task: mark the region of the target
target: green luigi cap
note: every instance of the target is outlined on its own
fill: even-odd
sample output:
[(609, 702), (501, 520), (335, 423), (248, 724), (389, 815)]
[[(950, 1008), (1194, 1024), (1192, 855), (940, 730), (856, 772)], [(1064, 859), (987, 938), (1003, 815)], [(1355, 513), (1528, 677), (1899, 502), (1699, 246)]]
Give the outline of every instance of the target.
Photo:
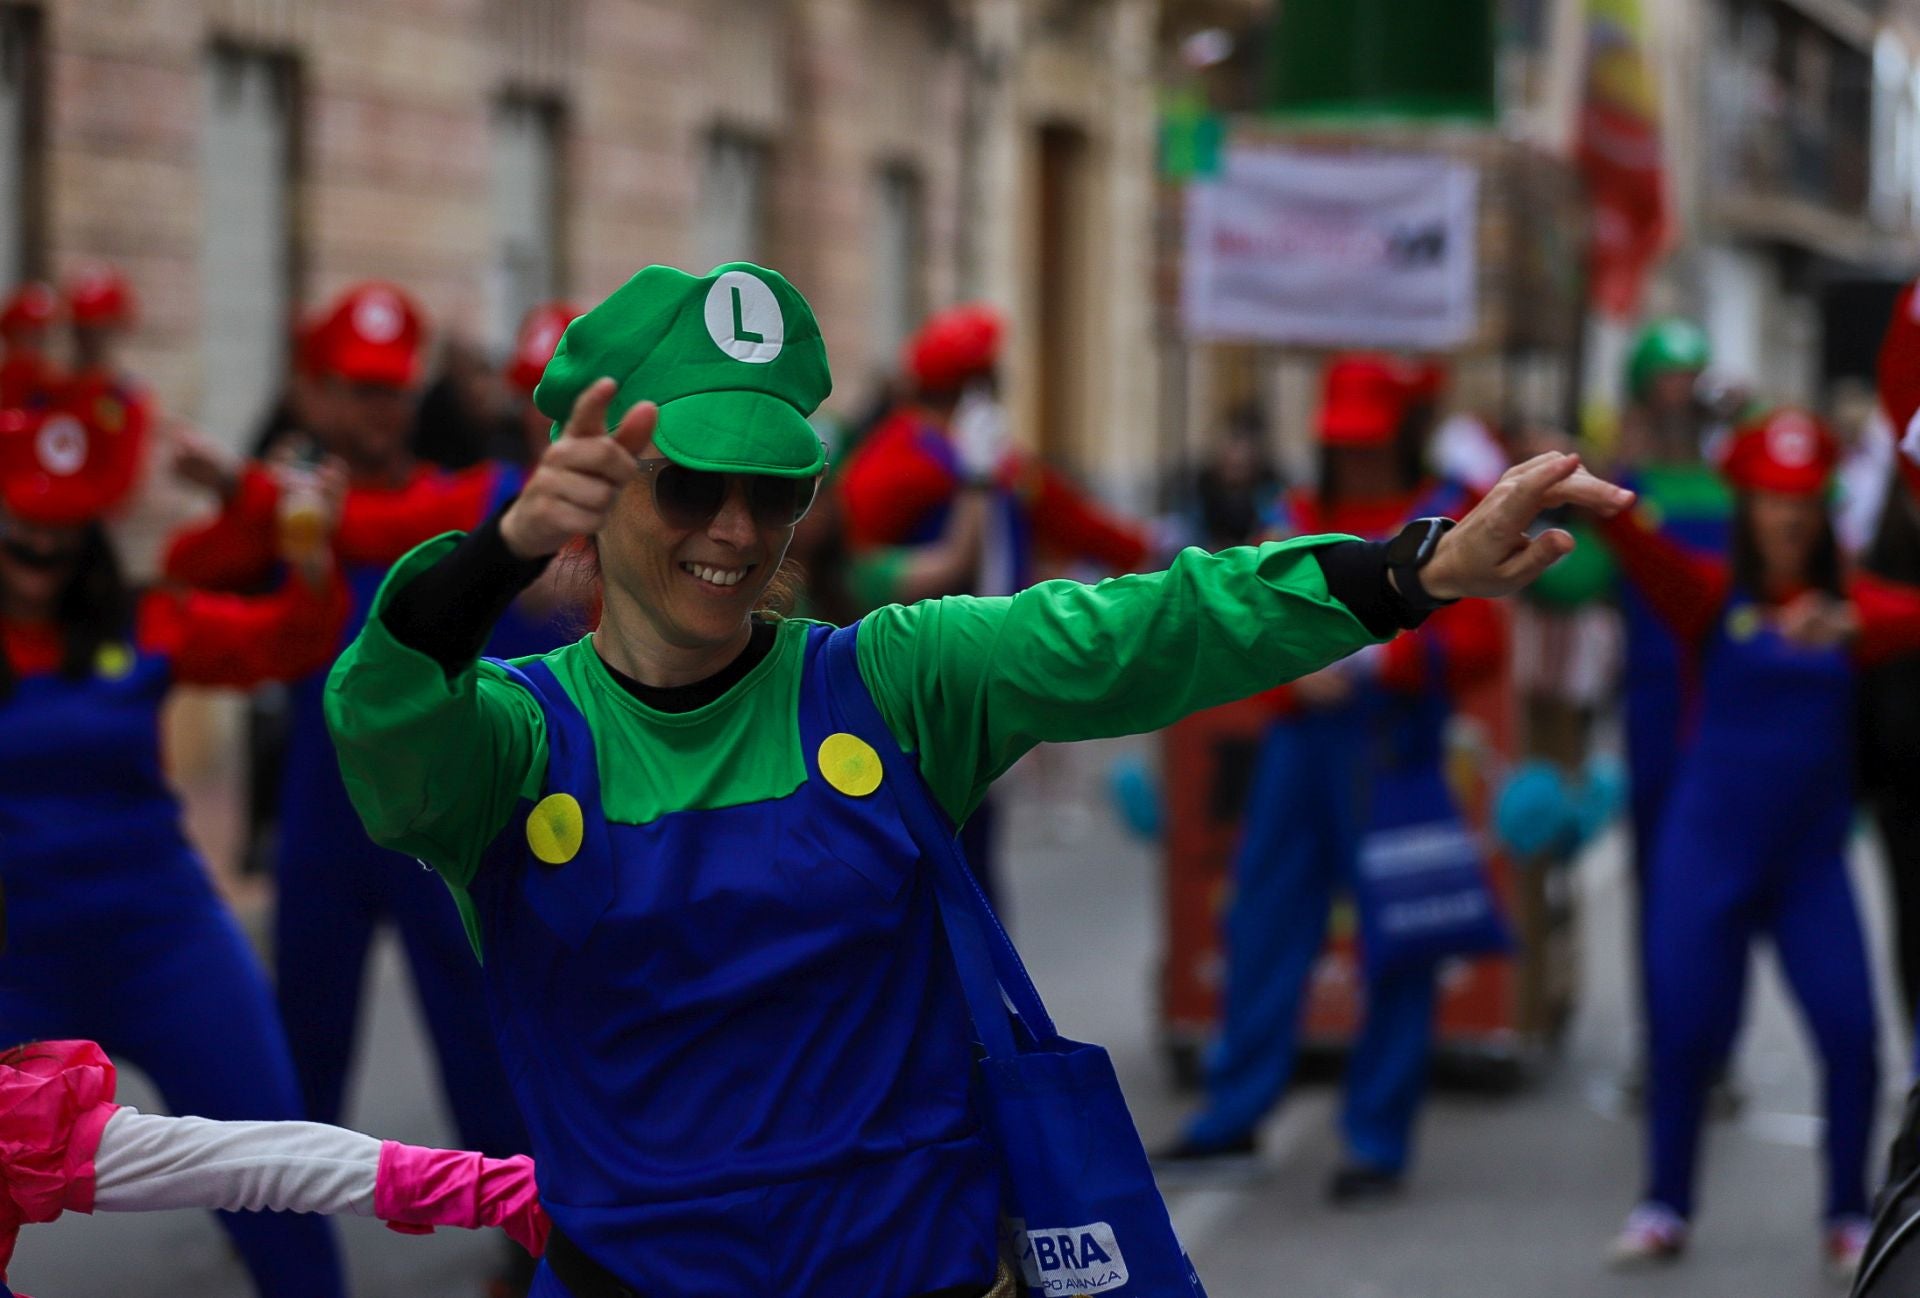
[(1706, 369), (1710, 358), (1710, 346), (1704, 330), (1692, 321), (1676, 317), (1667, 317), (1650, 322), (1640, 332), (1633, 343), (1628, 360), (1628, 383), (1630, 393), (1636, 397), (1644, 396), (1656, 376), (1662, 373)]
[(651, 400), (660, 406), (654, 443), (668, 459), (691, 469), (806, 477), (822, 471), (826, 450), (807, 420), (831, 392), (831, 378), (819, 326), (804, 297), (780, 274), (748, 263), (728, 263), (699, 278), (659, 264), (643, 269), (601, 303), (569, 324), (533, 395), (537, 408), (555, 422), (556, 439), (578, 396), (600, 377), (612, 377), (619, 386), (607, 413), (609, 432), (638, 401)]

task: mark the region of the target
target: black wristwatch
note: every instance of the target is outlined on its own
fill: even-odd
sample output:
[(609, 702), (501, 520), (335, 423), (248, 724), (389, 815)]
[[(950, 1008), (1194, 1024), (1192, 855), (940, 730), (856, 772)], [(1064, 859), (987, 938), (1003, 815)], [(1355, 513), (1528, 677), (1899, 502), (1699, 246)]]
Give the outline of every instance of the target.
[(1451, 599), (1435, 599), (1422, 585), (1417, 571), (1432, 558), (1442, 536), (1455, 526), (1455, 520), (1441, 517), (1428, 517), (1411, 521), (1386, 546), (1387, 566), (1400, 596), (1412, 609), (1425, 612), (1457, 602)]

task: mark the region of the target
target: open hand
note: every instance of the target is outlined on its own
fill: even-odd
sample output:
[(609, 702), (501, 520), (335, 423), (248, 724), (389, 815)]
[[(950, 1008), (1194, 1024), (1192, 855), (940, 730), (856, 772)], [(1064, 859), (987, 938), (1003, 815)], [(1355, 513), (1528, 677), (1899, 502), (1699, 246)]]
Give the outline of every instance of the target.
[(1774, 618), (1779, 633), (1791, 643), (1810, 649), (1827, 649), (1849, 642), (1858, 632), (1858, 620), (1853, 605), (1848, 601), (1817, 592), (1808, 592), (1789, 602), (1778, 610)]
[(501, 535), (511, 553), (524, 560), (555, 554), (576, 537), (599, 532), (608, 519), (622, 489), (638, 476), (634, 457), (649, 444), (659, 413), (653, 402), (638, 402), (625, 415), (610, 436), (605, 431), (606, 413), (618, 388), (612, 379), (603, 378), (590, 385), (577, 399), (560, 437), (546, 449), (518, 498), (501, 519)]
[(1575, 547), (1573, 539), (1564, 529), (1550, 529), (1529, 537), (1528, 530), (1542, 511), (1570, 504), (1609, 518), (1632, 504), (1634, 493), (1586, 473), (1577, 455), (1547, 451), (1507, 470), (1477, 506), (1440, 540), (1430, 560), (1419, 570), (1420, 583), (1434, 598), (1497, 597), (1519, 592)]

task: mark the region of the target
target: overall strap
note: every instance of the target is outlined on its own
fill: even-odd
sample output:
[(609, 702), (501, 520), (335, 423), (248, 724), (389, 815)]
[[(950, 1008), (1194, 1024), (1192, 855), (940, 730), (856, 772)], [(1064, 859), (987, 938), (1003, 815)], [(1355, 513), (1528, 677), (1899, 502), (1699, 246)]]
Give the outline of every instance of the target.
[(599, 780), (592, 733), (584, 716), (544, 659), (517, 666), (495, 660), (510, 680), (529, 691), (540, 704), (546, 724), (549, 766), (545, 783), (550, 790), (564, 790), (582, 801), (584, 807), (590, 794), (595, 812), (599, 806)]
[(830, 632), (822, 649), (828, 684), (834, 700), (878, 753), (909, 832), (930, 863), (938, 901), (964, 994), (981, 1041), (990, 1056), (1008, 1058), (1018, 1053), (1007, 1014), (1010, 1009), (1035, 1042), (1049, 1042), (1058, 1034), (1021, 960), (961, 855), (953, 830), (915, 766), (895, 741), (857, 669), (857, 623)]
[(500, 663), (508, 678), (529, 691), (540, 704), (545, 721), (548, 761), (542, 804), (571, 798), (578, 806), (580, 842), (572, 857), (562, 861), (543, 860), (537, 868), (555, 873), (554, 885), (542, 884), (531, 893), (530, 902), (559, 938), (576, 949), (583, 944), (613, 900), (616, 889), (616, 871), (611, 840), (603, 810), (596, 746), (587, 720), (544, 660), (535, 660), (518, 667)]

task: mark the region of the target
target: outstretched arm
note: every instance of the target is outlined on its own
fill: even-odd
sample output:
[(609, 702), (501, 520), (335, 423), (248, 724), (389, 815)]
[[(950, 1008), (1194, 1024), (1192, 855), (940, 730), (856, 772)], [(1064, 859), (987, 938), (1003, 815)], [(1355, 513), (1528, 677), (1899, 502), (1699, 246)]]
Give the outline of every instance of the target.
[(94, 1158), (94, 1210), (132, 1212), (196, 1208), (232, 1211), (278, 1211), (378, 1217), (404, 1233), (427, 1233), (438, 1225), (472, 1228), (499, 1226), (536, 1257), (544, 1252), (548, 1223), (538, 1201), (531, 1158), (491, 1159), (475, 1153), (408, 1146), (325, 1124), (305, 1122), (229, 1122), (145, 1114), (124, 1107), (107, 1121)]
[(1643, 512), (1637, 511), (1602, 520), (1598, 531), (1618, 561), (1625, 578), (1641, 593), (1657, 617), (1686, 644), (1700, 644), (1709, 634), (1729, 595), (1729, 579), (1724, 562), (1693, 554), (1661, 532)]
[[(990, 783), (1039, 742), (1079, 740), (1155, 730), (1199, 709), (1246, 697), (1300, 677), (1419, 622), (1391, 584), (1382, 547), (1344, 537), (1311, 537), (1219, 552), (1183, 551), (1165, 572), (1122, 576), (1092, 586), (1057, 580), (1002, 599), (951, 597), (909, 608), (885, 607), (863, 620), (859, 643), (860, 670), (898, 742), (913, 753), (942, 806), (957, 823), (970, 814)], [(1442, 542), (1421, 576), (1435, 598), (1504, 594), (1522, 587), (1573, 545), (1563, 532), (1528, 537), (1526, 528), (1541, 509), (1576, 502), (1600, 510), (1624, 509), (1632, 495), (1581, 473), (1575, 457), (1549, 455), (1515, 468)]]
[(1853, 651), (1856, 660), (1863, 666), (1872, 666), (1920, 653), (1920, 588), (1862, 573), (1854, 575), (1848, 584), (1848, 595), (1853, 607), (1858, 632)]
[(1048, 551), (1094, 562), (1113, 572), (1136, 572), (1146, 560), (1150, 548), (1144, 530), (1107, 513), (1060, 472), (1041, 462), (1032, 467), (1038, 478), (1033, 514), (1036, 540)]

